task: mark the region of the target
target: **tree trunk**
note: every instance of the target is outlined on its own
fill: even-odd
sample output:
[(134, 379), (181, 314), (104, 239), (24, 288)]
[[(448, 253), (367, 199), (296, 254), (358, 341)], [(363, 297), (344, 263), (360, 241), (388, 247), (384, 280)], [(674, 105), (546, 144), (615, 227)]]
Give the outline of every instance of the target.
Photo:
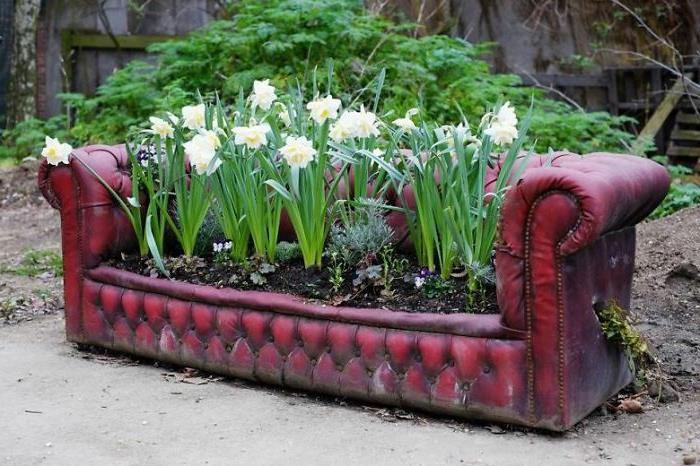
[(10, 69), (10, 79), (8, 91), (7, 126), (9, 128), (26, 119), (35, 115), (36, 108), (35, 101), (36, 79), (36, 32), (41, 0), (15, 0)]

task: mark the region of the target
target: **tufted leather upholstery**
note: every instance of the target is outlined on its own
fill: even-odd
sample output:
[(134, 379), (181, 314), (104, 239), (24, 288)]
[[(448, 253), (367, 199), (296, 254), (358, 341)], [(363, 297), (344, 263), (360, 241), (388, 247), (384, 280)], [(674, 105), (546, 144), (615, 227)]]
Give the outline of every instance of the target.
[[(39, 185), (50, 204), (61, 210), (66, 300), (66, 329), (68, 339), (257, 381), (465, 417), (497, 420), (555, 430), (567, 429), (632, 379), (623, 353), (604, 338), (592, 306), (614, 299), (629, 306), (634, 254), (634, 224), (644, 218), (665, 195), (669, 180), (663, 167), (637, 157), (606, 154), (579, 155), (558, 152), (549, 163), (538, 157), (531, 159), (523, 176), (505, 198), (495, 261), (500, 315), (466, 315), (412, 314), (381, 309), (355, 309), (312, 304), (288, 295), (214, 288), (150, 278), (100, 265), (103, 258), (134, 247), (132, 228), (107, 191), (76, 158), (91, 165), (120, 195), (130, 195), (127, 159), (122, 146), (91, 146), (76, 150), (69, 166), (40, 166)], [(498, 165), (489, 175), (488, 189), (499, 170)]]

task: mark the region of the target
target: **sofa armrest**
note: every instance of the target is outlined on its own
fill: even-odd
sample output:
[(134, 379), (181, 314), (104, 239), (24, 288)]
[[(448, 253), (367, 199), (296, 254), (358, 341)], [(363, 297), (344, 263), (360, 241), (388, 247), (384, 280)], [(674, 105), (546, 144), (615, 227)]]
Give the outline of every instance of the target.
[(503, 316), (504, 325), (521, 330), (525, 328), (525, 304), (528, 279), (546, 280), (546, 271), (556, 269), (555, 258), (570, 255), (585, 248), (607, 233), (633, 226), (647, 216), (662, 201), (668, 190), (670, 179), (664, 167), (650, 160), (636, 156), (596, 153), (583, 156), (559, 152), (548, 165), (546, 156), (531, 157), (522, 176), (506, 195), (502, 209), (496, 251), (498, 299)]
[(135, 239), (132, 226), (128, 219), (111, 194), (85, 165), (94, 171), (117, 193), (124, 198), (131, 196), (131, 183), (128, 157), (124, 146), (93, 145), (73, 150), (68, 165), (51, 166), (44, 160), (39, 168), (38, 181), (39, 189), (50, 204), (61, 212), (64, 255), (74, 250), (77, 254), (79, 268), (90, 268), (98, 265), (105, 256), (128, 250), (133, 247)]

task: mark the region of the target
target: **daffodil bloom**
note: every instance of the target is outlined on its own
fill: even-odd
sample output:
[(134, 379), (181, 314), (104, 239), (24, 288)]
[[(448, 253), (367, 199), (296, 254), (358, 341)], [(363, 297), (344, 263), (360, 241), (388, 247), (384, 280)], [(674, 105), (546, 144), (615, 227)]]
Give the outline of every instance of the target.
[(406, 112), (405, 117), (396, 119), (392, 123), (402, 129), (410, 131), (417, 128), (411, 117), (418, 113), (418, 109), (412, 108)]
[(173, 138), (174, 130), (172, 126), (168, 121), (153, 116), (149, 118), (151, 125), (151, 129), (146, 131), (165, 139), (166, 138)]
[(376, 115), (374, 113), (366, 111), (363, 106), (359, 112), (353, 112), (354, 126), (353, 137), (366, 138), (372, 136), (378, 136), (379, 132), (377, 125)]
[(328, 119), (333, 119), (337, 118), (338, 113), (341, 103), (340, 99), (336, 99), (329, 95), (324, 98), (312, 101), (307, 104), (307, 108), (310, 112), (310, 116), (317, 124), (323, 124)]
[(278, 117), (286, 127), (292, 126), (291, 125), (291, 120), (290, 115), (287, 108), (284, 104), (280, 103), (277, 103), (279, 104), (275, 104), (279, 107), (279, 111), (277, 115)]
[(501, 106), (496, 116), (496, 120), (501, 124), (508, 126), (517, 126), (518, 121), (517, 116), (514, 109), (509, 102), (507, 102)]
[(493, 142), (497, 145), (505, 145), (510, 144), (518, 137), (517, 122), (517, 117), (513, 108), (507, 101), (499, 110), (491, 122), (490, 126), (483, 132), (492, 138)]
[(218, 129), (214, 130), (210, 130), (200, 129), (199, 134), (203, 136), (213, 145), (215, 149), (221, 148), (221, 143), (220, 139), (218, 135), (221, 130)]
[(261, 124), (255, 124), (251, 126), (243, 127), (236, 127), (232, 129), (235, 136), (234, 142), (238, 145), (245, 145), (251, 149), (257, 149), (267, 144), (267, 134), (270, 130), (270, 126), (265, 123)]
[[(189, 158), (190, 163), (195, 169), (198, 174), (204, 174), (208, 171), (213, 160), (216, 154), (216, 148), (210, 139), (210, 138), (202, 134), (197, 134), (189, 141), (183, 144), (185, 153)], [(212, 168), (212, 172), (216, 170), (221, 163), (222, 162), (217, 158), (215, 164)]]
[(330, 129), (329, 135), (335, 142), (340, 143), (353, 136), (355, 125), (353, 113), (354, 114), (358, 112), (351, 112), (345, 111)]
[(286, 140), (286, 144), (280, 150), (280, 152), (290, 166), (294, 168), (305, 168), (314, 158), (316, 154), (316, 150), (314, 149), (310, 140), (303, 136), (297, 137), (288, 136)]
[(205, 104), (199, 104), (192, 106), (186, 106), (182, 108), (182, 114), (184, 122), (184, 126), (189, 129), (193, 130), (197, 130), (205, 125)]
[(61, 163), (68, 164), (70, 155), (73, 149), (71, 145), (66, 143), (62, 143), (57, 139), (46, 136), (45, 139), (45, 146), (42, 150), (42, 156), (46, 158), (47, 162), (52, 165), (58, 165)]
[(485, 130), (485, 134), (491, 137), (493, 141), (496, 145), (505, 145), (510, 144), (516, 139), (518, 135), (518, 131), (516, 127), (499, 123), (496, 119), (495, 123), (494, 121), (489, 128)]
[(269, 84), (269, 80), (260, 81), (256, 80), (253, 85), (253, 93), (249, 96), (254, 108), (259, 107), (266, 111), (269, 110), (276, 99), (275, 88)]

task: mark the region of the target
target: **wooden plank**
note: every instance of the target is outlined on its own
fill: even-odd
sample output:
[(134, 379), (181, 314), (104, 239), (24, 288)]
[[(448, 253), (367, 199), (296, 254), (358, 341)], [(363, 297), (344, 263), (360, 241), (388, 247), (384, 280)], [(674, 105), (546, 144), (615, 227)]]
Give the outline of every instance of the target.
[(700, 124), (700, 115), (699, 115), (692, 113), (679, 113), (676, 117), (676, 123), (691, 124)]
[(666, 151), (666, 155), (670, 156), (679, 157), (700, 157), (700, 147), (694, 147), (678, 146), (672, 143)]
[(682, 130), (675, 127), (670, 137), (674, 140), (692, 141), (696, 141), (700, 142), (700, 130)]
[(683, 84), (682, 80), (678, 79), (667, 93), (659, 106), (649, 119), (640, 133), (639, 132), (638, 140), (642, 138), (648, 139), (654, 137), (660, 129), (683, 95)]
[[(117, 49), (116, 45), (110, 36), (105, 34), (91, 33), (84, 33), (68, 30), (62, 32), (63, 49), (72, 49), (76, 48), (91, 49)], [(175, 39), (178, 37), (165, 35), (116, 35), (115, 37), (121, 49), (138, 50), (143, 50), (153, 43), (161, 42)]]
[(587, 75), (550, 74), (521, 74), (520, 76), (524, 84), (529, 85), (538, 85), (550, 87), (607, 87), (608, 83), (607, 79), (603, 74)]

